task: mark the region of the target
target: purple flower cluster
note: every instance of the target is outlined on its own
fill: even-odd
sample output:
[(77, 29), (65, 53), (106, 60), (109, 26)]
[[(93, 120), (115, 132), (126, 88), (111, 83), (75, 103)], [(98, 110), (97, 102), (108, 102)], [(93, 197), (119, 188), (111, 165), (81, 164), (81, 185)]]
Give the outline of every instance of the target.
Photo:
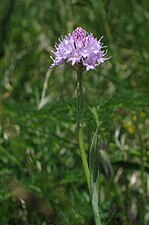
[(55, 54), (55, 59), (51, 56), (52, 61), (53, 59), (53, 64), (49, 67), (51, 68), (57, 65), (58, 65), (71, 62), (72, 66), (76, 64), (76, 65), (80, 65), (86, 69), (87, 71), (95, 68), (109, 58), (104, 58), (104, 57), (107, 52), (100, 50), (105, 47), (101, 42), (101, 37), (99, 41), (97, 38), (94, 38), (93, 34), (88, 34), (85, 30), (80, 27), (79, 27), (74, 30), (72, 34), (68, 34), (68, 35), (61, 39), (59, 39), (59, 44), (55, 44), (56, 51), (51, 51)]

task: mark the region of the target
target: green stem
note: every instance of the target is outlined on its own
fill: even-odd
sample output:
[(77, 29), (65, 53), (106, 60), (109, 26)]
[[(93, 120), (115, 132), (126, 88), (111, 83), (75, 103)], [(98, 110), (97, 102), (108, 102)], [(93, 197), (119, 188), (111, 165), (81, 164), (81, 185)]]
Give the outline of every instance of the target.
[(101, 225), (101, 221), (100, 216), (98, 204), (98, 189), (96, 185), (97, 184), (92, 184), (90, 172), (86, 155), (83, 138), (83, 129), (82, 125), (83, 107), (83, 95), (82, 78), (82, 71), (81, 69), (79, 70), (78, 68), (77, 75), (77, 94), (78, 112), (78, 120), (79, 138), (79, 144), (82, 161), (85, 173), (86, 178), (89, 191), (91, 199), (92, 207), (94, 216), (95, 224), (97, 225)]
[(81, 156), (84, 169), (86, 178), (89, 191), (90, 193), (90, 175), (88, 165), (85, 151), (84, 147), (83, 134), (83, 129), (81, 128), (79, 128), (79, 144)]
[(90, 175), (87, 159), (84, 146), (83, 135), (82, 120), (83, 104), (83, 95), (82, 78), (82, 71), (80, 70), (78, 70), (77, 75), (77, 95), (78, 111), (78, 121), (79, 137), (79, 144), (81, 156), (82, 161), (85, 173), (86, 178), (89, 191), (90, 193)]

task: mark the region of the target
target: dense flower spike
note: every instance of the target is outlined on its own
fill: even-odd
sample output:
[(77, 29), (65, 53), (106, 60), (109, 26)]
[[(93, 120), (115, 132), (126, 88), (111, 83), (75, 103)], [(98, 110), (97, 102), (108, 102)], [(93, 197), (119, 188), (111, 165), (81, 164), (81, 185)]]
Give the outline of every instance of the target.
[(53, 64), (49, 67), (51, 68), (57, 65), (59, 65), (65, 63), (71, 62), (72, 66), (76, 64), (76, 65), (80, 65), (86, 69), (87, 71), (95, 68), (106, 60), (110, 58), (104, 58), (107, 52), (100, 50), (105, 47), (101, 42), (101, 37), (99, 41), (97, 38), (94, 38), (93, 34), (88, 34), (85, 30), (80, 27), (79, 27), (74, 30), (72, 34), (68, 34), (65, 38), (59, 39), (59, 44), (55, 44), (56, 51), (51, 51), (55, 54), (55, 59), (51, 58), (53, 60)]

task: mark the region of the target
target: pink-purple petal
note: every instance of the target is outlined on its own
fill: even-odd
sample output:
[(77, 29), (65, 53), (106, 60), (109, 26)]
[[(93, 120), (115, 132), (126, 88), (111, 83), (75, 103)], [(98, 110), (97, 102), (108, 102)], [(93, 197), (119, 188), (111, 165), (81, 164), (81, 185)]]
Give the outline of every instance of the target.
[(82, 65), (87, 71), (95, 69), (95, 68), (106, 60), (110, 59), (108, 58), (104, 58), (104, 57), (107, 52), (100, 50), (105, 47), (101, 42), (102, 36), (98, 41), (97, 38), (94, 38), (93, 34), (88, 34), (85, 30), (80, 27), (78, 27), (71, 33), (73, 34), (69, 34), (63, 38), (59, 39), (59, 45), (57, 42), (55, 45), (56, 52), (52, 51), (55, 56), (55, 58), (51, 57), (53, 61), (52, 65), (49, 67), (51, 68), (58, 65), (65, 63), (71, 62), (72, 65), (79, 64), (81, 63)]

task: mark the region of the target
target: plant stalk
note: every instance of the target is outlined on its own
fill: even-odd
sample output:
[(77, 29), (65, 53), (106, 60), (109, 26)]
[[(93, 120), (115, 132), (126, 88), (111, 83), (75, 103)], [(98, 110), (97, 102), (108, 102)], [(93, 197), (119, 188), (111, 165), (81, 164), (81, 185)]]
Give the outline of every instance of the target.
[(98, 204), (98, 193), (96, 185), (92, 185), (90, 172), (86, 155), (83, 138), (83, 129), (82, 125), (83, 109), (83, 94), (82, 77), (82, 71), (78, 69), (77, 74), (77, 98), (78, 116), (78, 121), (79, 139), (79, 144), (81, 156), (82, 161), (86, 178), (89, 191), (91, 199), (92, 208), (95, 222), (96, 225), (101, 225), (101, 221)]
[(84, 146), (83, 135), (82, 119), (83, 111), (83, 95), (82, 78), (82, 71), (78, 69), (77, 74), (77, 99), (78, 115), (78, 119), (77, 117), (78, 121), (79, 139), (79, 144), (81, 156), (82, 161), (87, 182), (88, 188), (90, 193), (90, 175), (87, 159)]

